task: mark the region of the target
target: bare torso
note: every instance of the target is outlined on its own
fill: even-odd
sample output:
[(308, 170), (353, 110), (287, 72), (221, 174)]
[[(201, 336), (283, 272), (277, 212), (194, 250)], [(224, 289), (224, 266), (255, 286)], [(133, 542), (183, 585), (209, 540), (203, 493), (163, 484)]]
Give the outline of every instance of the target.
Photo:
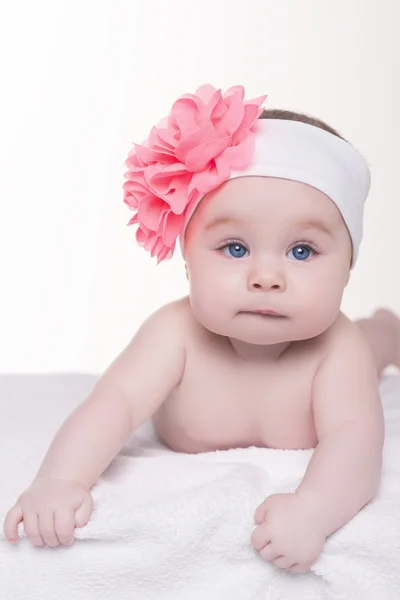
[(272, 365), (265, 362), (255, 363), (236, 358), (228, 339), (210, 332), (199, 324), (192, 313), (189, 302), (182, 302), (182, 318), (187, 319), (187, 338), (185, 370), (179, 385), (170, 395), (153, 417), (155, 429), (161, 441), (176, 451), (195, 453), (251, 446), (292, 449), (313, 448), (318, 443), (312, 412), (312, 382), (327, 343), (327, 336), (293, 343), (279, 360)]

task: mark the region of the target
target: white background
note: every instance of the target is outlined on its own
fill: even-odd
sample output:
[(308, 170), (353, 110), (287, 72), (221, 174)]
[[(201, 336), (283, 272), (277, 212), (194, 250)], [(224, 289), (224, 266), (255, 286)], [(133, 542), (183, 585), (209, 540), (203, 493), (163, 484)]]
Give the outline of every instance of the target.
[(0, 59), (1, 63), (0, 126), (0, 262), (0, 372), (102, 371), (128, 342), (142, 321), (159, 306), (188, 292), (181, 254), (159, 265), (134, 243), (134, 228), (125, 226), (132, 214), (122, 202), (124, 162), (133, 141), (142, 142), (155, 122), (167, 114), (174, 99), (206, 82), (220, 88), (243, 84), (248, 98), (268, 93), (267, 106), (299, 110), (325, 119), (364, 154), (372, 170), (372, 190), (366, 207), (365, 234), (358, 263), (344, 297), (343, 311), (353, 318), (369, 314), (376, 306), (384, 304), (400, 312), (399, 260), (400, 200), (398, 188), (400, 119), (400, 43), (398, 34), (400, 3), (396, 0), (252, 0), (236, 3), (229, 0), (141, 0), (16, 0), (0, 3)]

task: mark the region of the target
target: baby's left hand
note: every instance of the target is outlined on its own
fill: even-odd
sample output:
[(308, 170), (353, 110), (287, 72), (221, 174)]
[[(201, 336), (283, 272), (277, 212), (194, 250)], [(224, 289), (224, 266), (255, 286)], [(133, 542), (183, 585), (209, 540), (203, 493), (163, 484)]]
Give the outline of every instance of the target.
[(253, 532), (251, 538), (252, 545), (256, 550), (260, 550), (260, 555), (266, 560), (278, 567), (300, 573), (307, 571), (316, 561), (322, 550), (326, 539), (321, 527), (318, 523), (314, 512), (307, 502), (294, 493), (285, 493), (271, 495), (257, 508), (254, 519), (257, 526)]

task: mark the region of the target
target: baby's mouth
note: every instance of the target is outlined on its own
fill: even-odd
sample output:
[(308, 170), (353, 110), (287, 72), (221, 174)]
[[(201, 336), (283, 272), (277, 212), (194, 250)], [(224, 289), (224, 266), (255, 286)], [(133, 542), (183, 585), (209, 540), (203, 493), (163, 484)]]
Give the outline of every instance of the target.
[(252, 311), (243, 311), (249, 314), (253, 314), (260, 317), (267, 318), (277, 319), (288, 318), (284, 315), (282, 315), (272, 310), (254, 310)]

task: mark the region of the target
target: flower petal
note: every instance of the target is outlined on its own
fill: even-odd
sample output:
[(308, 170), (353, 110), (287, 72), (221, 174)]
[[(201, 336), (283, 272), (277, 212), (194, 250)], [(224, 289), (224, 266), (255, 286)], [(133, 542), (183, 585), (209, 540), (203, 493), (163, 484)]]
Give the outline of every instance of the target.
[(232, 136), (233, 134), (241, 124), (243, 119), (244, 113), (244, 108), (242, 100), (239, 94), (230, 97), (225, 102), (228, 109), (226, 113), (221, 119), (216, 127), (219, 135)]
[(176, 156), (179, 161), (187, 166), (188, 170), (191, 170), (187, 164), (186, 159), (188, 153), (194, 148), (195, 148), (201, 144), (217, 140), (217, 134), (213, 125), (210, 121), (205, 127), (182, 139), (176, 148)]
[(192, 99), (182, 98), (174, 103), (171, 114), (173, 121), (180, 133), (180, 139), (189, 136), (198, 131), (199, 127), (196, 117), (199, 112), (198, 106), (196, 104)]
[(157, 262), (171, 257), (175, 247), (177, 237), (181, 235), (190, 210), (196, 206), (202, 195), (215, 188), (230, 177), (231, 170), (243, 168), (249, 164), (254, 154), (254, 137), (256, 130), (254, 124), (263, 110), (260, 106), (266, 96), (244, 102), (244, 86), (232, 86), (223, 95), (221, 90), (207, 84), (199, 87), (196, 93), (183, 95), (174, 104), (169, 115), (152, 128), (148, 137), (142, 144), (134, 144), (126, 160), (128, 170), (124, 175), (126, 180), (123, 186), (125, 204), (131, 209), (137, 211), (128, 224), (138, 224), (136, 242), (157, 257)]
[(166, 164), (173, 164), (176, 160), (174, 153), (167, 150), (156, 150), (153, 148), (149, 148), (143, 145), (137, 144), (135, 147), (137, 154), (142, 161), (147, 165), (153, 164), (159, 162)]
[(215, 87), (210, 84), (202, 84), (196, 91), (195, 95), (200, 97), (204, 104), (206, 104), (214, 102), (214, 98), (219, 99), (217, 98), (222, 97), (221, 90), (217, 90)]
[(207, 168), (209, 162), (220, 154), (229, 147), (231, 139), (230, 137), (227, 137), (205, 143), (200, 145), (189, 152), (186, 159), (186, 163), (189, 169), (195, 173)]
[(138, 222), (138, 217), (136, 213), (130, 220), (127, 225), (130, 226), (128, 225), (137, 224)]
[(170, 259), (172, 257), (175, 247), (175, 242), (171, 247), (170, 249), (166, 246), (165, 246), (158, 252), (157, 257), (157, 264), (159, 264), (162, 260), (166, 259)]
[(230, 167), (232, 169), (237, 169), (246, 168), (250, 164), (254, 154), (255, 144), (254, 136), (245, 131), (242, 141), (241, 140), (237, 145), (227, 148), (224, 152), (221, 157)]
[(163, 211), (168, 210), (169, 206), (161, 199), (151, 193), (150, 193), (140, 201), (138, 207), (138, 216), (139, 222), (151, 230), (156, 231), (162, 215)]
[(197, 189), (200, 194), (202, 195), (214, 189), (229, 178), (230, 171), (227, 166), (226, 162), (217, 160), (211, 161), (207, 168), (200, 172), (193, 175), (191, 187)]
[(184, 219), (183, 215), (176, 215), (170, 211), (165, 215), (163, 228), (162, 233), (162, 237), (163, 241), (166, 245), (170, 247), (174, 244), (177, 237), (181, 234), (184, 223)]
[(168, 203), (173, 211), (178, 214), (182, 213), (187, 203), (187, 194), (188, 186), (191, 180), (192, 174), (188, 172), (185, 166), (178, 164), (158, 170), (156, 165), (148, 169), (147, 178), (149, 189), (157, 196), (161, 198)]
[(257, 120), (264, 109), (260, 106), (265, 100), (267, 97), (266, 95), (260, 97), (244, 103), (244, 116), (242, 124), (244, 128), (251, 128), (256, 120)]
[(240, 85), (235, 85), (237, 86), (232, 86), (226, 90), (224, 94), (224, 98), (234, 95), (236, 96), (236, 95), (240, 96), (241, 101), (243, 102), (244, 100), (245, 93), (244, 86)]
[(174, 136), (174, 132), (169, 129), (164, 129), (153, 127), (151, 131), (148, 139), (145, 145), (160, 153), (165, 155), (175, 157), (175, 151), (176, 141)]

